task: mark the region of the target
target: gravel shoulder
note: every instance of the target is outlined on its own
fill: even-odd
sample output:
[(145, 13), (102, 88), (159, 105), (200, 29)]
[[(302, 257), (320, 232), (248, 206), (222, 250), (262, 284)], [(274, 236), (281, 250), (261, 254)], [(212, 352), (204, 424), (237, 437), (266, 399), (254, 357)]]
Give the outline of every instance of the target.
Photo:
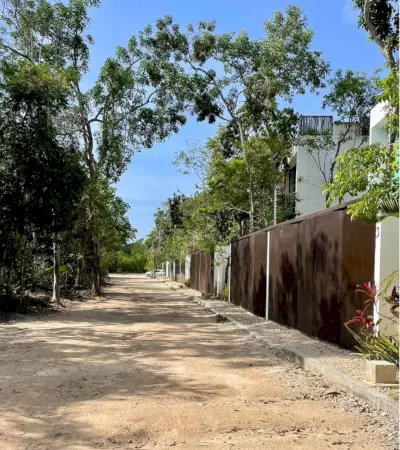
[(372, 410), (369, 406), (326, 383), (323, 378), (302, 371), (230, 323), (217, 323), (214, 316), (168, 287), (160, 280), (149, 280), (142, 276), (113, 276), (105, 298), (70, 304), (66, 310), (37, 316), (24, 317), (0, 327), (0, 449), (11, 450), (27, 449), (31, 450), (60, 449), (73, 450), (155, 448), (272, 449), (396, 449), (398, 440), (397, 422), (386, 414)]
[[(341, 348), (337, 346), (308, 336), (295, 329), (289, 328), (272, 321), (267, 321), (250, 313), (243, 309), (225, 301), (211, 299), (204, 302), (205, 305), (247, 327), (261, 336), (265, 337), (268, 342), (272, 345), (282, 346), (297, 350), (301, 353), (311, 358), (316, 358), (324, 364), (363, 383), (367, 386), (387, 395), (392, 399), (399, 400), (399, 385), (376, 385), (367, 381), (365, 377), (365, 361), (361, 356), (354, 352)], [(201, 295), (199, 292), (188, 289), (179, 291), (188, 297)], [(176, 289), (177, 283), (167, 282), (171, 289)]]

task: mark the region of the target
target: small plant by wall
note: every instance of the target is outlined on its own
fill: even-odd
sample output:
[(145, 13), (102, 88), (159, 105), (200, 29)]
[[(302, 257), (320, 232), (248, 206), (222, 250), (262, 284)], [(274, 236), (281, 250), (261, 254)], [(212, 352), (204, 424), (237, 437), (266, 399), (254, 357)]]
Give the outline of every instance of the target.
[[(345, 326), (355, 339), (357, 343), (356, 348), (363, 357), (369, 360), (381, 360), (393, 363), (399, 368), (399, 340), (398, 336), (399, 304), (399, 293), (396, 286), (391, 289), (387, 295), (387, 287), (391, 285), (394, 278), (398, 276), (398, 271), (383, 281), (381, 290), (379, 292), (373, 283), (364, 283), (363, 286), (358, 286), (356, 292), (362, 292), (366, 297), (364, 309), (360, 309), (356, 310), (356, 316), (345, 323)], [(390, 316), (383, 315), (379, 310), (379, 320), (374, 324), (372, 315), (368, 313), (372, 309), (377, 307), (377, 301), (379, 301), (381, 306), (386, 303), (389, 307)], [(397, 335), (386, 335), (377, 328), (384, 318), (385, 319), (395, 324), (397, 329)], [(359, 333), (357, 333), (349, 326), (354, 325), (359, 328)]]

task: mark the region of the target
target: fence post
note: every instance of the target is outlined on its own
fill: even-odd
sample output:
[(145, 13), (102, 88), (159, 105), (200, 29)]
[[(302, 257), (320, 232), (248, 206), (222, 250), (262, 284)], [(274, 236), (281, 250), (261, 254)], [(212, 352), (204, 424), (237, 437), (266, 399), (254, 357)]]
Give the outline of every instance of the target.
[(270, 259), (270, 233), (268, 230), (267, 234), (267, 238), (266, 267), (266, 296), (265, 319), (268, 320), (269, 316), (269, 279)]
[(232, 243), (230, 243), (230, 256), (228, 272), (228, 302), (231, 303), (231, 274), (232, 256)]

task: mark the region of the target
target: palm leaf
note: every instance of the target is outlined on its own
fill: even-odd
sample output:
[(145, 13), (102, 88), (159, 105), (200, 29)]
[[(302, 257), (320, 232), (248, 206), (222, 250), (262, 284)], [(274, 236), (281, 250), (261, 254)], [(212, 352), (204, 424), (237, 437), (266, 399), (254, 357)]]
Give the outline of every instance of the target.
[(394, 197), (389, 197), (381, 199), (380, 200), (378, 206), (378, 215), (381, 221), (382, 219), (389, 217), (395, 217), (399, 218), (399, 208), (400, 206), (398, 197), (392, 196)]

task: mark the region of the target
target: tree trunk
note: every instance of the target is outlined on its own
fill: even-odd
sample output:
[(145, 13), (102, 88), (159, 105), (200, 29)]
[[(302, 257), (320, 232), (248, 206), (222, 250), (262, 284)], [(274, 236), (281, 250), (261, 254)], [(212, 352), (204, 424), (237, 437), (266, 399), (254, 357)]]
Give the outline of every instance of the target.
[[(398, 70), (396, 67), (396, 62), (393, 54), (385, 42), (383, 42), (379, 35), (377, 30), (372, 22), (371, 17), (371, 7), (374, 0), (365, 0), (364, 7), (364, 18), (367, 29), (369, 32), (371, 37), (377, 44), (381, 52), (385, 58), (389, 67), (393, 71)], [(398, 20), (398, 17), (395, 19)]]
[(53, 235), (53, 283), (52, 298), (52, 302), (60, 304), (60, 287), (59, 283), (60, 275), (60, 256), (58, 238), (58, 234), (56, 231)]
[(101, 284), (100, 263), (100, 247), (97, 238), (97, 236), (94, 236), (94, 261), (93, 268), (94, 266), (93, 277), (94, 275), (93, 283), (94, 291), (96, 295), (101, 296), (102, 292), (101, 291)]
[(249, 178), (249, 186), (248, 190), (249, 200), (249, 218), (250, 232), (254, 232), (254, 207), (253, 186), (253, 182), (251, 169), (249, 165), (247, 152), (245, 148), (245, 141), (242, 127), (239, 121), (237, 121), (239, 129), (241, 145), (245, 160), (246, 168)]
[(6, 266), (5, 262), (6, 264), (7, 249), (5, 248), (2, 253), (2, 260), (0, 270), (0, 290), (1, 290), (5, 287), (6, 281), (5, 282)]
[(249, 192), (249, 200), (250, 204), (249, 217), (250, 228), (250, 232), (253, 232), (254, 230), (254, 205), (252, 189), (250, 187)]
[(155, 279), (156, 274), (157, 258), (156, 252), (156, 248), (154, 246), (153, 257), (153, 272), (152, 277), (154, 277)]
[(24, 240), (24, 246), (22, 254), (21, 268), (20, 279), (20, 285), (18, 290), (20, 295), (22, 295), (24, 291), (25, 287), (25, 269), (26, 263), (25, 259), (26, 253), (26, 244)]

